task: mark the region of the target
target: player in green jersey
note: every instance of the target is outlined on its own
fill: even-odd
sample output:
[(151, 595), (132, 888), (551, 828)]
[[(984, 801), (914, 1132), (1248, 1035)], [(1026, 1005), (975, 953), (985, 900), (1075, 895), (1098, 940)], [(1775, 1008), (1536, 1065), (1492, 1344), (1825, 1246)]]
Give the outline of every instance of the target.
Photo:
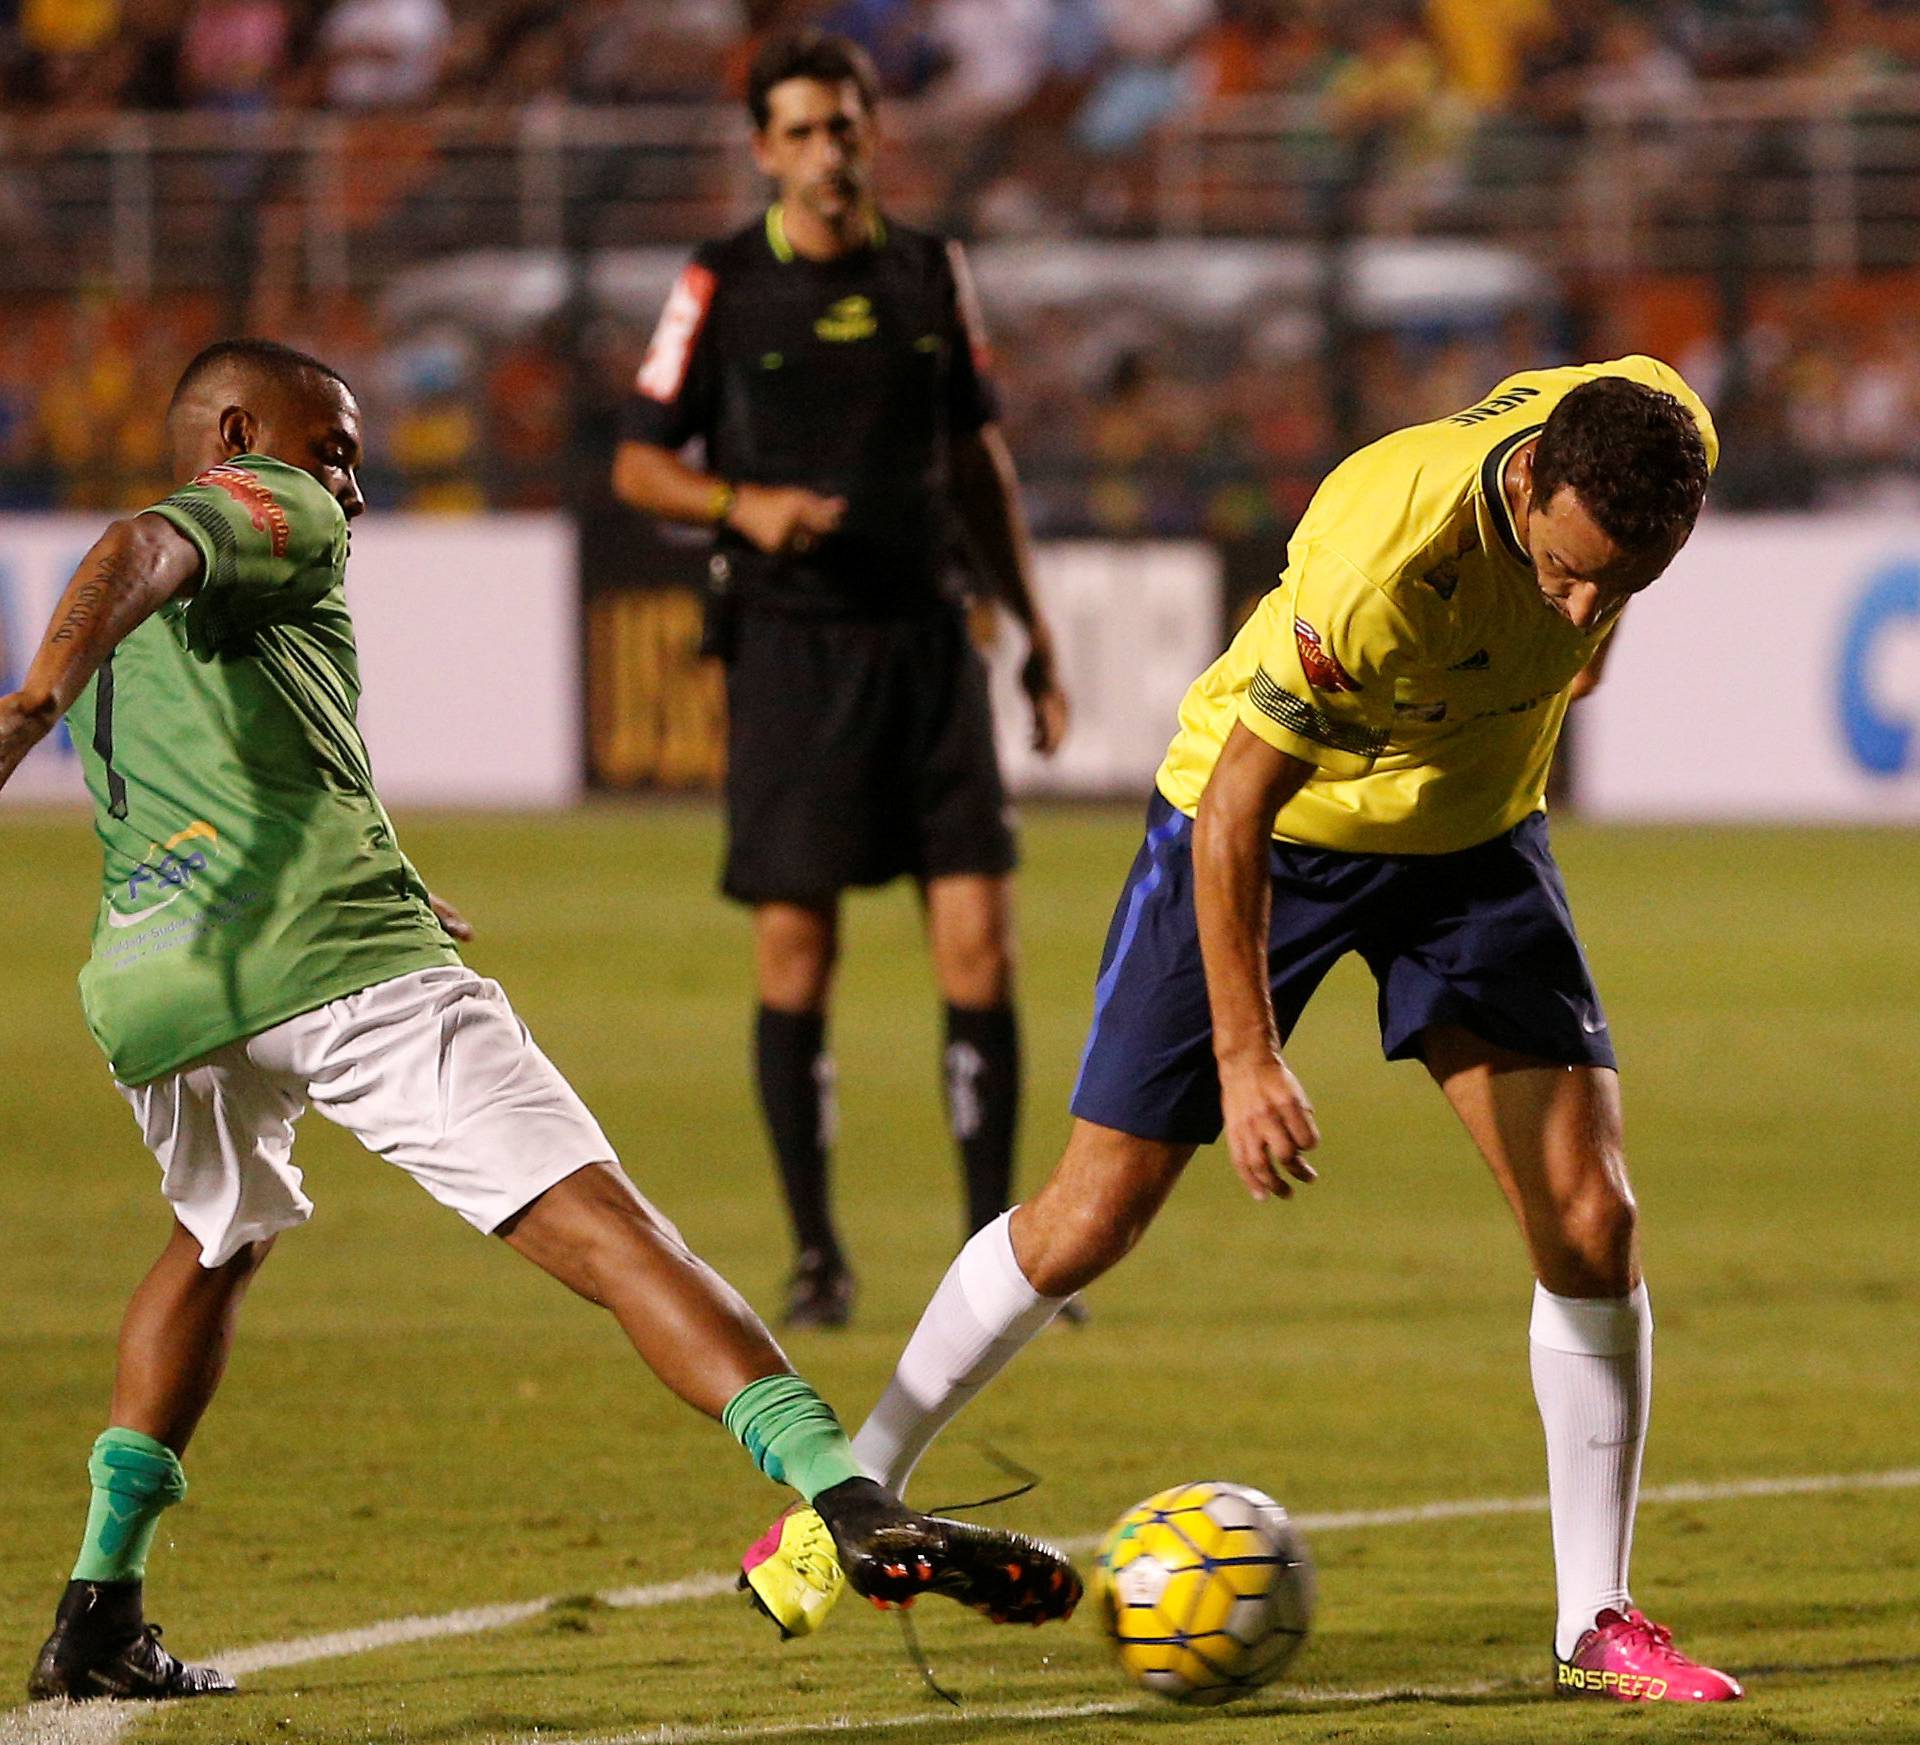
[(231, 1678), (169, 1655), (144, 1617), (141, 1582), (160, 1513), (186, 1493), (180, 1459), (220, 1380), (244, 1292), (277, 1237), (312, 1213), (291, 1156), (294, 1121), (311, 1104), (468, 1219), (614, 1315), (644, 1360), (681, 1399), (726, 1423), (765, 1472), (813, 1501), (857, 1589), (888, 1602), (939, 1591), (994, 1615), (1035, 1621), (1069, 1612), (1079, 1586), (1060, 1554), (1019, 1536), (917, 1515), (863, 1475), (831, 1410), (797, 1375), (753, 1312), (634, 1188), (592, 1116), (520, 1024), (498, 986), (467, 970), (454, 947), (466, 924), (432, 898), (395, 841), (356, 722), (360, 677), (343, 589), (348, 520), (360, 513), (361, 416), (348, 385), (323, 363), (267, 341), (228, 341), (204, 351), (180, 378), (167, 419), (178, 490), (152, 509), (112, 525), (79, 565), (19, 691), (0, 697), (0, 784), (65, 714), (79, 746), (103, 851), (104, 888), (81, 991), (89, 1024), (158, 1161), (175, 1227), (123, 1321), (109, 1424), (91, 1453), (92, 1503), (79, 1559), (28, 1685), (32, 1696), (186, 1696), (233, 1689)]

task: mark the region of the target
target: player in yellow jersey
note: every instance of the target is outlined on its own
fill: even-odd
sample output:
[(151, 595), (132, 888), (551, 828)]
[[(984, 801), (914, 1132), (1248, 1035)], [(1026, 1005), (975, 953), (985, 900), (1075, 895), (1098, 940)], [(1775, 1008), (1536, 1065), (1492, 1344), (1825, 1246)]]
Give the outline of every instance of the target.
[(1546, 1433), (1557, 1575), (1556, 1689), (1622, 1700), (1703, 1701), (1740, 1696), (1738, 1682), (1687, 1657), (1631, 1604), (1626, 1578), (1649, 1394), (1652, 1328), (1622, 1147), (1612, 1043), (1546, 840), (1543, 791), (1569, 695), (1631, 598), (1663, 574), (1693, 529), (1718, 447), (1708, 410), (1674, 370), (1635, 356), (1605, 365), (1523, 372), (1460, 414), (1386, 436), (1326, 478), (1293, 537), (1283, 578), (1188, 695), (1106, 943), (1065, 1156), (1040, 1193), (972, 1238), (940, 1286), (854, 1449), (873, 1477), (899, 1488), (941, 1427), (1075, 1294), (1122, 1258), (1145, 1230), (1197, 1147), (1225, 1133), (1235, 1168), (1256, 1200), (1313, 1180), (1316, 1114), (1280, 1050), (1312, 992), (1338, 957), (1358, 950), (1378, 978), (1385, 1053), (1424, 1062), (1485, 1156), (1521, 1225), (1537, 1280), (1531, 1328), (1532, 1375)]

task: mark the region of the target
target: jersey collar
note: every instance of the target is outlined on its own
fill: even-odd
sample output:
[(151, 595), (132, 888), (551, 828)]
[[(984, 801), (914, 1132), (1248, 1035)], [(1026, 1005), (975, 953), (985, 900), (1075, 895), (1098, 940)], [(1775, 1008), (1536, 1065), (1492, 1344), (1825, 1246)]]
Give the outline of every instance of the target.
[(1514, 452), (1526, 442), (1539, 434), (1545, 425), (1535, 424), (1505, 437), (1486, 457), (1481, 468), (1481, 485), (1489, 517), (1504, 548), (1515, 561), (1528, 568), (1532, 568), (1532, 560), (1520, 540), (1504, 487), (1504, 471)]
[[(791, 264), (800, 258), (788, 237), (785, 225), (783, 203), (776, 201), (769, 206), (765, 215), (765, 232), (769, 247), (776, 259), (783, 264)], [(869, 245), (875, 249), (883, 248), (887, 239), (887, 226), (877, 208), (870, 206), (867, 213)]]

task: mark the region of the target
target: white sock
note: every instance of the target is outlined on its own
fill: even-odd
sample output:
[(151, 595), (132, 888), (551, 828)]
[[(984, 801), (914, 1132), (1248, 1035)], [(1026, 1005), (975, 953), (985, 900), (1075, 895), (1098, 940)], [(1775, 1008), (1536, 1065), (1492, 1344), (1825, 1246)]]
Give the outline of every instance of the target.
[(1008, 1212), (970, 1238), (947, 1271), (913, 1333), (883, 1395), (853, 1440), (854, 1454), (871, 1477), (900, 1494), (918, 1460), (946, 1423), (1052, 1319), (1066, 1299), (1040, 1296), (1022, 1273), (1013, 1252)]
[(1628, 1609), (1628, 1568), (1650, 1399), (1653, 1323), (1644, 1282), (1626, 1298), (1560, 1298), (1536, 1284), (1530, 1331), (1531, 1372), (1546, 1441), (1558, 1605), (1556, 1651), (1565, 1659), (1601, 1609)]

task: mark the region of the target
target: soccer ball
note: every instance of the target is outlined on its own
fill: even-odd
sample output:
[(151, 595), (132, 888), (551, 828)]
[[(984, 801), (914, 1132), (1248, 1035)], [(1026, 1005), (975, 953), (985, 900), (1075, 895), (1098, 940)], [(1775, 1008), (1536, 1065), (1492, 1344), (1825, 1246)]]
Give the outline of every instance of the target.
[(1213, 1705), (1229, 1702), (1277, 1678), (1293, 1659), (1305, 1638), (1314, 1608), (1314, 1573), (1305, 1539), (1280, 1504), (1252, 1487), (1217, 1481), (1177, 1486), (1151, 1496), (1126, 1513), (1109, 1532), (1097, 1554), (1094, 1587), (1105, 1626), (1126, 1674), (1150, 1691), (1182, 1704)]

